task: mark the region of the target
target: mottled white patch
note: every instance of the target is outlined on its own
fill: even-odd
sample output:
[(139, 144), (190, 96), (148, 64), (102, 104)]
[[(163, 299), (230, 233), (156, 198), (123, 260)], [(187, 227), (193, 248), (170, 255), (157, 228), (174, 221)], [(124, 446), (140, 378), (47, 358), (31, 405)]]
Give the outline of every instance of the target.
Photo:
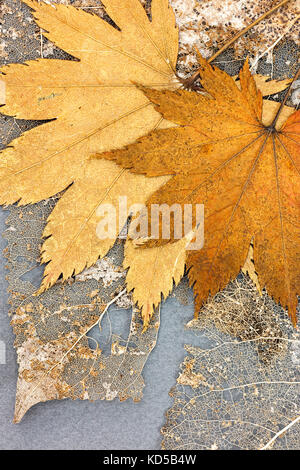
[(110, 401), (116, 398), (118, 394), (118, 391), (111, 391), (111, 384), (105, 382), (104, 381), (103, 386), (106, 391), (106, 400)]
[(94, 279), (98, 281), (102, 280), (104, 287), (108, 287), (113, 282), (121, 278), (125, 277), (125, 271), (118, 267), (115, 267), (112, 263), (108, 258), (104, 258), (99, 260), (91, 267), (86, 269), (81, 273), (76, 276), (76, 280), (84, 281), (88, 279)]
[(297, 80), (293, 83), (292, 88), (294, 90), (291, 97), (291, 100), (294, 106), (298, 106), (300, 103), (300, 80)]

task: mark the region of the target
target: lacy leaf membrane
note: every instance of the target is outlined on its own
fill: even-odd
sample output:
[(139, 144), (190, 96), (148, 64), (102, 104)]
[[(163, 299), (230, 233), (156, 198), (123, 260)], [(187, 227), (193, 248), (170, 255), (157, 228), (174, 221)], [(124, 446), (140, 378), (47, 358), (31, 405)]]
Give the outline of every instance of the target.
[[(140, 313), (132, 307), (127, 294), (122, 294), (125, 274), (120, 267), (122, 256), (122, 244), (117, 244), (105, 259), (96, 265), (93, 275), (89, 272), (67, 282), (59, 283), (48, 291), (40, 295), (35, 295), (43, 272), (39, 264), (39, 253), (42, 233), (46, 220), (57, 200), (51, 199), (35, 205), (23, 207), (12, 207), (7, 222), (8, 227), (5, 233), (8, 245), (6, 251), (11, 310), (11, 321), (16, 337), (15, 345), (17, 352), (19, 368), (17, 391), (15, 421), (19, 421), (30, 407), (39, 402), (48, 400), (65, 398), (94, 400), (101, 399), (111, 400), (117, 398), (124, 400), (131, 398), (135, 401), (141, 400), (144, 385), (142, 371), (146, 361), (156, 342), (159, 325), (159, 313), (155, 314), (147, 331), (142, 334), (143, 325)], [(112, 333), (98, 342), (99, 334), (108, 318), (112, 324)], [(104, 309), (118, 295), (115, 305), (126, 309), (114, 311), (111, 315)], [(121, 326), (122, 332), (114, 331), (114, 326)], [(104, 314), (101, 323), (97, 320)]]
[(260, 296), (251, 281), (244, 276), (240, 276), (238, 280), (231, 283), (226, 289), (215, 296), (200, 313), (199, 319), (187, 323), (187, 329), (194, 333), (196, 346), (186, 345), (187, 355), (181, 365), (177, 383), (171, 390), (170, 394), (174, 401), (172, 407), (166, 412), (166, 421), (162, 429), (163, 438), (162, 447), (169, 450), (214, 449), (299, 449), (299, 418), (300, 405), (299, 394), (300, 378), (299, 374), (300, 354), (300, 342), (299, 335), (281, 310), (265, 292)]

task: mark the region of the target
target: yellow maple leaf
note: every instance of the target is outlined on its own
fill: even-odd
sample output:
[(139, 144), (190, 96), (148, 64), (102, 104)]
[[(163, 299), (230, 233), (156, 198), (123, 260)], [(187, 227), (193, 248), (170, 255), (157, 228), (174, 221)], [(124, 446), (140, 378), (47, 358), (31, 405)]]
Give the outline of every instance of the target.
[(121, 6), (118, 0), (106, 0), (106, 11), (121, 30), (116, 29), (102, 19), (74, 8), (62, 5), (51, 6), (31, 0), (24, 1), (35, 10), (34, 16), (38, 25), (46, 31), (44, 36), (81, 61), (44, 59), (2, 67), (2, 100), (6, 103), (0, 110), (5, 114), (28, 119), (55, 119), (28, 132), (14, 141), (1, 155), (0, 178), (0, 204), (10, 204), (16, 202), (23, 204), (33, 203), (57, 194), (72, 184), (62, 197), (51, 215), (44, 234), (47, 238), (42, 249), (42, 262), (50, 262), (46, 267), (42, 290), (54, 284), (60, 275), (65, 279), (95, 262), (99, 256), (104, 256), (116, 239), (101, 240), (96, 237), (96, 229), (99, 218), (96, 213), (99, 203), (117, 199), (118, 194), (125, 195), (135, 203), (142, 202), (143, 194), (156, 189), (159, 181), (155, 178), (144, 183), (112, 166), (108, 167), (101, 162), (86, 161), (92, 152), (122, 147), (157, 127), (161, 128), (174, 126), (163, 120), (138, 88), (131, 83), (135, 81), (158, 87), (171, 87), (179, 85), (174, 73), (177, 58), (178, 34), (172, 9), (168, 6), (168, 0), (153, 0), (152, 5), (152, 21), (150, 22), (139, 0), (124, 0)]

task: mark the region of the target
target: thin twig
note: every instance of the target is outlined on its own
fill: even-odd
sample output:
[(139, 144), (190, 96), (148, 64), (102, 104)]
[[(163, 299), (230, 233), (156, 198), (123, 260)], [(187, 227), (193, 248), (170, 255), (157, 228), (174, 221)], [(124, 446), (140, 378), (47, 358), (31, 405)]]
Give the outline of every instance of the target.
[(42, 30), (40, 27), (40, 55), (42, 59), (43, 57), (43, 39)]

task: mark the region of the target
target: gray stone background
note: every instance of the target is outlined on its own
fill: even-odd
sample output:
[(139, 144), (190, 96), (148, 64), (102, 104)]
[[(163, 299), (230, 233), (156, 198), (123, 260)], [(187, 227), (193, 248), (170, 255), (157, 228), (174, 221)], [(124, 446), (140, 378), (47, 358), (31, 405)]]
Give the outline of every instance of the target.
[[(145, 367), (143, 375), (146, 384), (142, 401), (136, 404), (129, 400), (121, 403), (117, 400), (111, 402), (99, 401), (92, 403), (78, 400), (53, 401), (39, 404), (30, 409), (20, 424), (12, 424), (17, 376), (16, 355), (13, 346), (14, 339), (7, 315), (8, 309), (5, 274), (5, 260), (2, 256), (0, 268), (1, 309), (0, 314), (0, 340), (4, 342), (6, 351), (5, 364), (0, 364), (0, 449), (159, 449), (161, 441), (160, 430), (164, 423), (164, 413), (173, 403), (167, 392), (175, 384), (179, 366), (185, 356), (184, 344), (192, 342), (196, 347), (201, 341), (184, 329), (184, 324), (193, 317), (194, 310), (191, 290), (183, 283), (161, 307), (161, 326), (156, 347), (151, 354)], [(37, 57), (40, 44), (40, 37), (38, 29), (30, 19), (29, 9), (16, 0), (2, 0), (2, 33), (4, 29), (4, 46), (0, 51), (3, 63), (23, 61)], [(274, 78), (282, 78), (291, 75), (297, 58), (297, 49), (292, 41), (282, 42), (277, 48), (274, 63), (270, 64), (264, 59), (259, 62), (258, 72), (268, 74), (272, 70)], [(31, 122), (21, 121), (1, 116), (0, 129), (1, 146), (3, 147), (23, 131), (35, 125)], [(232, 74), (236, 74), (242, 61), (233, 60), (232, 51), (228, 51), (219, 58), (219, 64)], [(46, 57), (67, 58), (67, 55), (55, 48), (44, 39), (43, 44)], [(4, 231), (7, 212), (0, 208), (0, 232)], [(0, 252), (5, 248), (6, 241), (0, 237)], [(187, 302), (182, 304), (182, 290), (186, 294)], [(110, 310), (112, 317), (117, 310), (113, 305)], [(129, 311), (119, 310), (118, 315), (126, 315)], [(21, 15), (23, 20), (19, 23), (16, 18)], [(6, 7), (13, 10), (13, 14), (7, 12)], [(38, 276), (42, 278), (42, 270)]]

